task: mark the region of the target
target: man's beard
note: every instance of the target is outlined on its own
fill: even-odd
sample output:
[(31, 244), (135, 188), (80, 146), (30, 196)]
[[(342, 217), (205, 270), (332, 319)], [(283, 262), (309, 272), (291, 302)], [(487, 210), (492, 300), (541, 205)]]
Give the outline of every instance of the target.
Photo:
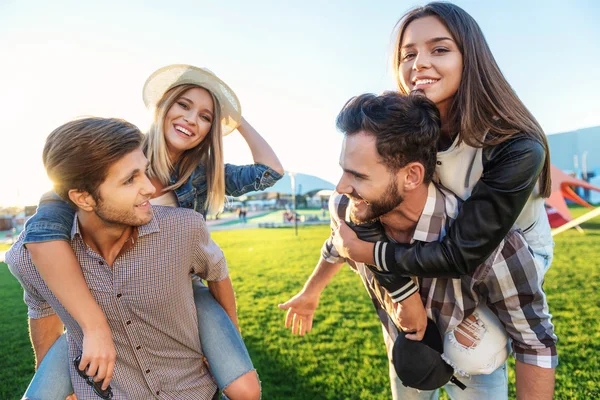
[[(398, 193), (396, 179), (393, 179), (389, 184), (384, 193), (379, 200), (368, 202), (368, 207), (364, 216), (357, 216), (355, 213), (355, 208), (351, 206), (350, 213), (350, 218), (353, 223), (358, 224), (365, 224), (375, 222), (382, 216), (388, 213), (401, 204), (404, 200), (402, 196)], [(358, 196), (349, 195), (350, 198)]]
[(138, 226), (147, 224), (152, 218), (152, 213), (149, 218), (141, 218), (136, 215), (134, 211), (125, 211), (114, 208), (107, 204), (99, 196), (96, 200), (97, 205), (94, 211), (100, 220), (102, 220), (105, 225), (115, 227)]

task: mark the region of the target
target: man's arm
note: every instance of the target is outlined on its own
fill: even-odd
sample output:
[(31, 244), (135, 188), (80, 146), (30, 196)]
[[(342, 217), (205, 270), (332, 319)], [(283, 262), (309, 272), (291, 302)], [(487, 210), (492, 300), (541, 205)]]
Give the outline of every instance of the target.
[(518, 400), (524, 399), (547, 400), (553, 399), (555, 383), (555, 368), (544, 368), (522, 362), (517, 360), (515, 368), (516, 382), (516, 394)]
[(342, 267), (343, 263), (331, 263), (321, 257), (317, 265), (301, 291), (285, 303), (279, 304), (279, 308), (283, 310), (288, 310), (286, 316), (285, 327), (288, 328), (292, 327), (292, 334), (300, 334), (301, 337), (306, 333), (310, 332), (312, 328), (313, 318), (315, 311), (318, 306), (319, 299), (322, 292), (328, 284)]
[(29, 324), (30, 338), (33, 346), (35, 359), (35, 368), (37, 369), (50, 348), (63, 333), (64, 329), (62, 322), (56, 314), (54, 314), (46, 317), (37, 319), (29, 318)]
[(228, 275), (226, 278), (220, 281), (208, 281), (208, 287), (211, 293), (218, 303), (222, 306), (237, 329), (239, 330), (238, 320), (236, 308), (236, 303), (234, 291), (230, 277)]

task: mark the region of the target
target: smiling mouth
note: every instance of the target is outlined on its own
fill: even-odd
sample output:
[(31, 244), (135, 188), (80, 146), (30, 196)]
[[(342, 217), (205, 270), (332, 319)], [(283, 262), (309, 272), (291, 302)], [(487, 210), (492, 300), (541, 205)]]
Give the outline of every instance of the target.
[(439, 79), (418, 79), (420, 80), (416, 80), (413, 84), (414, 87), (417, 88), (420, 86), (428, 85), (433, 84), (439, 81)]
[(178, 125), (175, 125), (174, 128), (179, 132), (189, 137), (190, 137), (194, 134), (188, 130)]
[(144, 202), (137, 205), (135, 206), (138, 207), (144, 207), (148, 205), (149, 205), (149, 201), (148, 200)]

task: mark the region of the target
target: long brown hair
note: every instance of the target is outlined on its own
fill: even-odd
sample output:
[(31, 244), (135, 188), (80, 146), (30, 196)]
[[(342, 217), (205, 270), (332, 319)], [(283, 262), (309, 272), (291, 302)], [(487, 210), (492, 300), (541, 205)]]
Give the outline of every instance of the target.
[[(169, 159), (164, 131), (164, 122), (166, 114), (172, 105), (189, 89), (201, 87), (193, 84), (184, 84), (175, 87), (166, 92), (157, 104), (154, 115), (154, 120), (144, 140), (143, 145), (144, 152), (150, 163), (149, 173), (150, 177), (156, 177), (165, 187), (164, 192), (176, 189), (185, 183), (199, 164), (204, 166), (207, 178), (208, 188), (206, 203), (201, 206), (210, 213), (216, 213), (222, 209), (225, 201), (225, 181), (223, 147), (221, 128), (221, 117), (220, 106), (215, 96), (209, 91), (214, 105), (212, 126), (206, 137), (196, 147), (184, 151), (176, 166)], [(170, 185), (170, 176), (176, 168), (178, 173), (178, 180)]]
[(402, 86), (399, 75), (401, 43), (407, 26), (416, 19), (431, 16), (438, 18), (450, 32), (463, 57), (463, 69), (458, 90), (449, 108), (447, 125), (450, 132), (459, 132), (459, 142), (464, 141), (468, 146), (479, 147), (493, 146), (507, 140), (512, 135), (520, 132), (533, 138), (542, 144), (546, 152), (545, 163), (539, 178), (541, 197), (549, 197), (551, 192), (550, 159), (548, 142), (541, 126), (520, 100), (500, 70), (477, 22), (466, 12), (454, 4), (442, 2), (432, 2), (422, 7), (418, 7), (407, 12), (398, 22), (393, 61), (393, 69), (400, 93), (408, 94)]

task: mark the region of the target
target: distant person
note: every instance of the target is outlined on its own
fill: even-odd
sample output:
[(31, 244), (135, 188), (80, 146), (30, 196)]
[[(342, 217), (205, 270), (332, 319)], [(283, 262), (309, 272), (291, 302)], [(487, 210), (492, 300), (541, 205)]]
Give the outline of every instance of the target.
[[(150, 163), (148, 174), (156, 190), (151, 201), (157, 205), (191, 208), (204, 214), (222, 209), (226, 195), (238, 196), (251, 191), (259, 191), (271, 186), (282, 177), (283, 169), (277, 157), (269, 145), (241, 115), (241, 107), (236, 95), (228, 86), (209, 70), (188, 65), (171, 65), (155, 71), (147, 80), (143, 89), (143, 99), (146, 106), (154, 111), (154, 122), (144, 138), (143, 150)], [(85, 284), (80, 266), (69, 245), (74, 210), (54, 193), (42, 197), (37, 214), (33, 216), (27, 225), (24, 240), (33, 261), (48, 286), (83, 329), (85, 339), (81, 364), (97, 367), (98, 377), (110, 381), (115, 355), (112, 337), (106, 318)], [(202, 344), (212, 372), (220, 389), (232, 399), (246, 398), (246, 393), (254, 393), (260, 390), (258, 379), (237, 328), (237, 316), (234, 308), (221, 307), (206, 287), (198, 278), (193, 281)], [(222, 137), (237, 129), (245, 140), (256, 164), (244, 166), (224, 164)], [(66, 354), (55, 353), (57, 358), (47, 361), (55, 365), (67, 363)], [(50, 378), (37, 373), (31, 386), (36, 388)]]
[(246, 224), (247, 222), (247, 207), (245, 206), (243, 206), (241, 210), (242, 223)]
[[(349, 225), (379, 240), (377, 245), (385, 248), (393, 243), (440, 242), (456, 221), (461, 202), (451, 192), (432, 183), (436, 162), (436, 144), (440, 131), (440, 116), (434, 104), (421, 95), (404, 96), (391, 92), (378, 96), (366, 94), (352, 99), (344, 106), (337, 119), (337, 126), (344, 134), (340, 164), (344, 172), (329, 203), (333, 235), (325, 241), (320, 260), (301, 291), (279, 307), (287, 311), (285, 327), (292, 327), (292, 332), (302, 335), (312, 329), (313, 318), (321, 293), (346, 261), (359, 274), (372, 300), (382, 324), (390, 365), (393, 399), (437, 399), (436, 391), (418, 391), (404, 386), (396, 374), (392, 360), (392, 345), (402, 329), (411, 340), (422, 340), (423, 334), (415, 324), (421, 318), (404, 318), (406, 312), (434, 320), (440, 333), (445, 334), (444, 355), (449, 364), (465, 376), (460, 379), (467, 387), (464, 391), (452, 384), (445, 385), (446, 390), (453, 399), (508, 399), (506, 360), (509, 353), (506, 347), (510, 336), (516, 361), (517, 398), (551, 399), (554, 385), (554, 369), (557, 364), (556, 339), (545, 295), (541, 286), (543, 270), (536, 265), (535, 257), (520, 231), (511, 229), (490, 257), (472, 272), (455, 279), (434, 275), (414, 279), (402, 277), (402, 284), (394, 293), (388, 293), (374, 277), (375, 273), (386, 270), (385, 262), (372, 266), (351, 259), (339, 236), (341, 231), (351, 231), (345, 235), (357, 237)], [(401, 365), (403, 360), (396, 360), (396, 366)]]
[[(114, 398), (147, 399), (155, 397), (185, 399), (212, 399), (218, 388), (204, 364), (192, 287), (192, 273), (213, 283), (220, 302), (230, 310), (235, 310), (235, 300), (229, 279), (227, 265), (222, 251), (211, 239), (202, 215), (192, 210), (174, 207), (153, 206), (149, 203), (156, 190), (147, 174), (149, 163), (142, 149), (143, 135), (135, 126), (120, 119), (86, 118), (67, 123), (58, 128), (47, 138), (43, 153), (44, 165), (57, 193), (76, 208), (69, 244), (82, 268), (85, 283), (106, 316), (116, 347), (116, 359), (109, 386), (106, 381), (108, 370), (95, 363), (77, 362), (86, 340), (83, 330), (45, 283), (25, 247), (23, 234), (8, 252), (6, 259), (11, 271), (20, 281), (25, 291), (31, 338), (40, 374), (52, 374), (54, 379), (41, 387), (28, 391), (27, 399), (58, 398), (57, 386), (66, 385), (62, 370), (70, 374), (70, 382), (78, 399)], [(55, 352), (59, 360), (68, 357), (69, 362), (55, 365), (44, 362)], [(68, 345), (54, 344), (63, 332), (63, 323), (68, 333)]]

